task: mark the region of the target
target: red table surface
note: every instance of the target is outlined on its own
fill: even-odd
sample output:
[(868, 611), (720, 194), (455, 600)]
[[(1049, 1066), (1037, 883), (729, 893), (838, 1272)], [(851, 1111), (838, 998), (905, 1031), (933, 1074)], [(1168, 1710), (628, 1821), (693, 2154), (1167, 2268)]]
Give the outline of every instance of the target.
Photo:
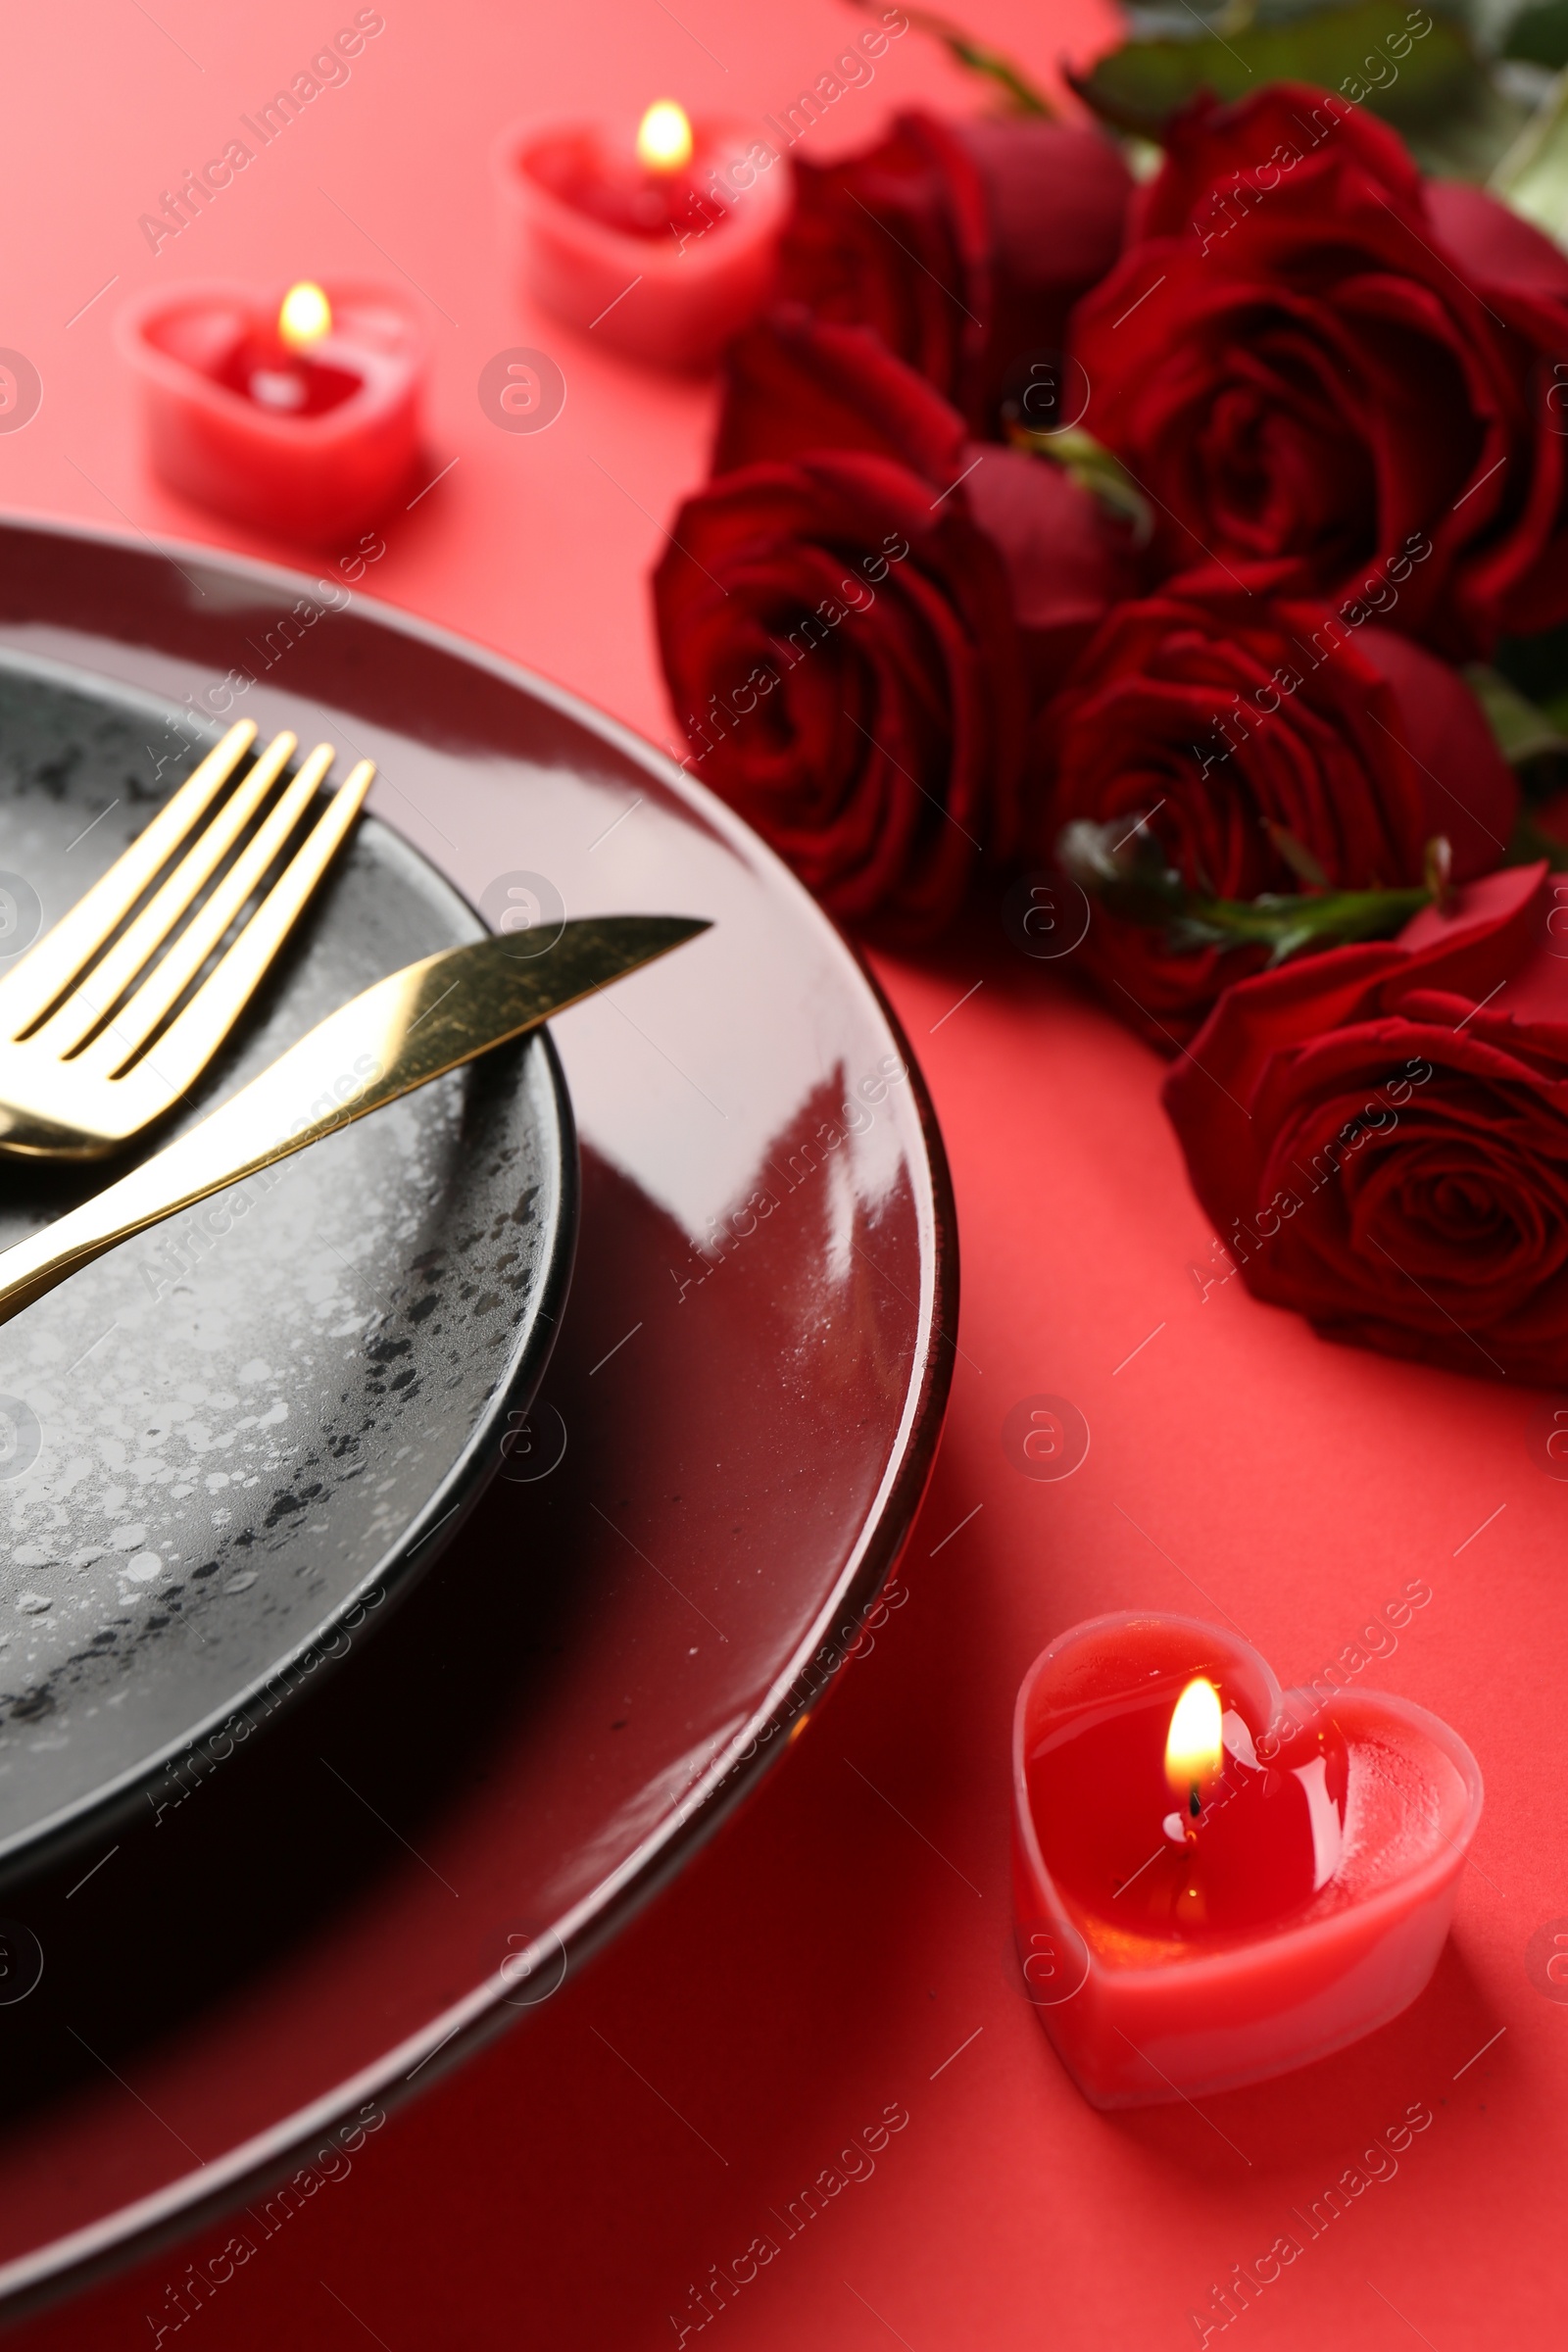
[[(1254, 2348), (1541, 2342), (1561, 2312), (1566, 2007), (1544, 1995), (1538, 1932), (1568, 1911), (1562, 1539), (1568, 1496), (1531, 1458), (1532, 1398), (1330, 1347), (1230, 1285), (1201, 1297), (1189, 1269), (1209, 1245), (1157, 1102), (1160, 1065), (1054, 969), (1016, 955), (989, 906), (963, 941), (923, 963), (878, 963), (927, 1071), (953, 1158), (964, 1248), (961, 1356), (936, 1479), (902, 1570), (906, 1597), (783, 1768), (624, 1936), (508, 2037), (393, 2120), (189, 2325), (214, 2346), (670, 2346), (693, 2287), (765, 2234), (781, 2249), (709, 2323), (726, 2346), (1078, 2348), (1197, 2343), (1189, 2310), (1288, 2230), (1305, 2249), (1235, 2326)], [(514, 116), (627, 114), (662, 92), (724, 113), (772, 112), (830, 66), (857, 23), (828, 0), (751, 10), (720, 0), (578, 0), (568, 9), (387, 0), (384, 32), (156, 260), (136, 221), (354, 14), (312, 0), (242, 12), (202, 0), (9, 13), (0, 169), (8, 232), (1, 340), (37, 366), (44, 404), (24, 431), (0, 436), (0, 504), (290, 557), (164, 496), (147, 477), (110, 325), (118, 302), (158, 279), (388, 273), (419, 291), (435, 352), (429, 495), (389, 524), (373, 592), (506, 650), (668, 742), (645, 582), (677, 493), (702, 476), (712, 393), (635, 369), (523, 308), (501, 271), (486, 154)], [(1071, 2089), (1022, 1994), (1009, 1948), (1007, 1735), (1017, 1680), (1051, 1636), (1095, 1611), (1143, 1605), (1237, 1619), (1288, 1682), (1310, 1676), (1411, 1578), (1433, 1589), (1376, 1680), (1446, 1716), (1481, 1757), (1489, 1800), (1449, 1943), (1428, 1994), (1395, 2026), (1331, 2061), (1269, 2087), (1106, 2118)], [(223, 2241), (221, 2227), (22, 2326), (26, 2347), (147, 2343), (168, 2283)], [(912, 32), (809, 135), (818, 154), (861, 143), (899, 103), (975, 107), (975, 89)], [(558, 424), (534, 437), (494, 430), (475, 397), (485, 360), (521, 341), (558, 357), (569, 393)], [(1037, 1391), (1069, 1396), (1094, 1432), (1085, 1466), (1060, 1485), (1020, 1477), (1000, 1442), (1007, 1408)], [(973, 21), (1040, 71), (1105, 35), (1093, 0), (1047, 12), (987, 0)], [(1386, 2176), (1312, 2238), (1296, 2217), (1413, 2105), (1434, 2118)], [(892, 2106), (909, 2120), (790, 2236), (790, 2203)], [(385, 812), (440, 862), (441, 840), (395, 804)]]

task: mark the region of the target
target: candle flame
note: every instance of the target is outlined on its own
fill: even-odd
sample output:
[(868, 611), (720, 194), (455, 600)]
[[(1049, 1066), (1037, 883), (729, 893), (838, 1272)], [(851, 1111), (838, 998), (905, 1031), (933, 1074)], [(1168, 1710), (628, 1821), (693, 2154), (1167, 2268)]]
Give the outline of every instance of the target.
[(320, 286), (311, 281), (301, 281), (290, 288), (283, 300), (278, 317), (278, 330), (281, 340), (293, 349), (305, 349), (318, 341), (331, 330), (332, 317), (327, 297)]
[(647, 170), (666, 173), (681, 170), (690, 163), (693, 152), (693, 137), (690, 122), (683, 109), (672, 100), (661, 100), (650, 106), (642, 119), (636, 137), (636, 151), (639, 161)]
[(1184, 1801), (1200, 1784), (1214, 1775), (1223, 1763), (1222, 1713), (1218, 1691), (1208, 1680), (1200, 1677), (1190, 1682), (1182, 1691), (1173, 1711), (1165, 1750), (1165, 1773), (1172, 1788)]

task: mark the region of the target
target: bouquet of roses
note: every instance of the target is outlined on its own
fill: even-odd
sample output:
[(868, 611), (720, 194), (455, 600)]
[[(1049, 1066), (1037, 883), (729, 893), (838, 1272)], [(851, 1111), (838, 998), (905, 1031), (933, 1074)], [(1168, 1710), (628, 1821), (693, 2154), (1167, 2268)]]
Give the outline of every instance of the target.
[(1004, 80), (1017, 111), (968, 122), (907, 113), (874, 151), (799, 176), (776, 309), (729, 351), (711, 479), (682, 506), (654, 584), (666, 676), (696, 772), (759, 827), (836, 916), (885, 939), (931, 938), (977, 890), (1049, 871), (1092, 906), (1078, 959), (1118, 1012), (1174, 1060), (1164, 1098), (1217, 1238), (1214, 1268), (1341, 1337), (1461, 1369), (1549, 1383), (1568, 1371), (1568, 872), (1550, 808), (1568, 770), (1568, 258), (1546, 230), (1568, 220), (1568, 72), (1549, 78), (1568, 10), (1535, 9), (1509, 67), (1481, 59), (1460, 20), (1384, 0), (1313, 13), (1227, 14), (1223, 40), (1136, 37), (1076, 85), (1102, 122), (1057, 121), (1015, 70), (946, 25), (955, 52)]

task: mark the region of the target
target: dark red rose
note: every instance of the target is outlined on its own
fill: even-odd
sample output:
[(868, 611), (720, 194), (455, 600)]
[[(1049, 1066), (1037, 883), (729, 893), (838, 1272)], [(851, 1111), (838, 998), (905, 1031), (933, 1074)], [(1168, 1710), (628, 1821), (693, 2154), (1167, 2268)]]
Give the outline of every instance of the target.
[(1398, 551), (1429, 544), (1401, 600), (1396, 623), (1455, 658), (1489, 650), (1500, 631), (1534, 633), (1568, 617), (1568, 416), (1552, 370), (1568, 357), (1568, 257), (1480, 190), (1424, 182), (1398, 138), (1370, 117), (1318, 89), (1278, 84), (1233, 107), (1200, 98), (1174, 124), (1165, 168), (1135, 200), (1122, 261), (1076, 311), (1070, 345), (1093, 384), (1086, 421), (1159, 501), (1158, 551), (1173, 569), (1211, 564), (1222, 577), (1259, 566), (1278, 589), (1331, 596), (1371, 592)]
[[(1247, 900), (1302, 886), (1280, 836), (1290, 836), (1330, 886), (1386, 889), (1422, 881), (1427, 842), (1446, 834), (1458, 880), (1490, 870), (1504, 855), (1517, 810), (1517, 787), (1469, 686), (1432, 654), (1384, 626), (1348, 627), (1321, 605), (1271, 602), (1177, 579), (1156, 595), (1113, 611), (1044, 719), (1044, 851), (1072, 819), (1135, 826), (1140, 815), (1185, 882), (1207, 895)], [(1162, 934), (1096, 907), (1080, 954), (1121, 1013), (1166, 1050), (1192, 1036), (1223, 987), (1263, 965), (1264, 948), (1173, 950)]]
[(1003, 555), (1036, 701), (1054, 690), (1112, 604), (1135, 591), (1137, 572), (1130, 536), (1054, 465), (993, 447), (966, 444), (957, 416), (915, 371), (887, 359), (863, 329), (845, 330), (817, 321), (799, 305), (781, 305), (769, 319), (729, 347), (711, 470), (716, 476), (767, 459), (788, 459), (826, 449), (897, 455), (936, 485), (943, 504), (961, 485), (964, 505)]
[(1166, 1078), (1164, 1094), (1199, 1197), (1246, 1285), (1257, 1297), (1301, 1311), (1325, 1334), (1461, 1371), (1560, 1385), (1568, 1356), (1568, 885), (1540, 866), (1504, 869), (1461, 890), (1451, 914), (1423, 910), (1395, 942), (1340, 949), (1243, 982), (1223, 996), (1190, 1054)]
[(887, 140), (869, 152), (822, 167), (797, 161), (797, 205), (782, 253), (782, 290), (830, 321), (864, 324), (949, 397), (977, 435), (995, 431), (1003, 379), (1019, 357), (1061, 349), (1067, 310), (1113, 264), (1120, 246), (1131, 181), (1115, 146), (1099, 132), (1043, 121), (955, 122), (915, 111), (899, 116)]
[(1020, 787), (1031, 696), (1055, 684), (1126, 581), (1124, 543), (1095, 502), (1054, 466), (1005, 449), (967, 445), (957, 414), (865, 330), (823, 326), (795, 312), (759, 327), (734, 346), (714, 480), (682, 507), (654, 583), (662, 651), (674, 709), (694, 749), (689, 768), (753, 822), (836, 915), (911, 938), (936, 930), (956, 909), (977, 858), (1009, 857), (1020, 839)]

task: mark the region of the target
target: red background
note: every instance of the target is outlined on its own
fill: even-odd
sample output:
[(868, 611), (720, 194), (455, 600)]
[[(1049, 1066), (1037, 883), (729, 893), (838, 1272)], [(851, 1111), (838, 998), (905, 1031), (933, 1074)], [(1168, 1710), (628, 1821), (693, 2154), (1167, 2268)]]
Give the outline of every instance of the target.
[[(954, 1164), (964, 1245), (961, 1354), (936, 1481), (901, 1573), (908, 1595), (781, 1771), (627, 1935), (502, 2042), (405, 2111), (191, 2325), (210, 2345), (669, 2346), (690, 2284), (735, 2257), (893, 2101), (910, 2122), (712, 2323), (725, 2346), (1081, 2348), (1197, 2343), (1187, 2312), (1260, 2252), (1388, 2126), (1424, 2101), (1434, 2125), (1236, 2324), (1254, 2348), (1538, 2341), (1562, 2309), (1563, 2071), (1568, 2016), (1526, 1964), (1536, 1931), (1565, 1913), (1561, 1533), (1568, 1495), (1531, 1457), (1532, 1397), (1332, 1348), (1230, 1285), (1201, 1295), (1188, 1268), (1209, 1246), (1156, 1102), (1160, 1065), (1054, 968), (1016, 954), (989, 906), (963, 941), (922, 965), (879, 965), (929, 1076)], [(163, 496), (145, 475), (110, 322), (120, 301), (159, 278), (407, 273), (422, 292), (435, 354), (430, 474), (459, 460), (439, 488), (390, 524), (374, 592), (504, 649), (668, 742), (644, 583), (675, 498), (703, 470), (712, 391), (644, 373), (527, 311), (502, 276), (486, 161), (493, 134), (515, 115), (633, 113), (660, 92), (730, 114), (772, 111), (828, 68), (856, 23), (828, 0), (751, 9), (720, 0), (574, 0), (570, 8), (397, 0), (354, 69), (155, 261), (136, 219), (353, 14), (311, 0), (241, 13), (210, 0), (10, 12), (0, 154), (8, 251), (0, 337), (41, 371), (42, 411), (0, 444), (0, 504), (289, 556)], [(1104, 2118), (1077, 2098), (1021, 1995), (1008, 1950), (1006, 1726), (1018, 1678), (1051, 1635), (1099, 1609), (1145, 1605), (1233, 1616), (1289, 1682), (1317, 1672), (1410, 1577), (1434, 1589), (1376, 1679), (1446, 1716), (1478, 1751), (1490, 1792), (1452, 1940), (1425, 1998), (1373, 2040), (1283, 2083), (1203, 2103)], [(24, 2326), (28, 2348), (149, 2342), (144, 2316), (220, 2229)], [(911, 32), (811, 135), (818, 153), (863, 142), (899, 103), (975, 107), (975, 90)], [(494, 430), (474, 393), (485, 361), (521, 340), (554, 353), (569, 383), (563, 417), (537, 437)], [(1069, 1396), (1094, 1432), (1082, 1471), (1059, 1486), (1019, 1477), (1000, 1444), (1007, 1408), (1040, 1391)], [(973, 22), (1040, 72), (1105, 35), (1093, 0), (1048, 12), (985, 0)], [(384, 812), (439, 862), (442, 843), (395, 804)]]

